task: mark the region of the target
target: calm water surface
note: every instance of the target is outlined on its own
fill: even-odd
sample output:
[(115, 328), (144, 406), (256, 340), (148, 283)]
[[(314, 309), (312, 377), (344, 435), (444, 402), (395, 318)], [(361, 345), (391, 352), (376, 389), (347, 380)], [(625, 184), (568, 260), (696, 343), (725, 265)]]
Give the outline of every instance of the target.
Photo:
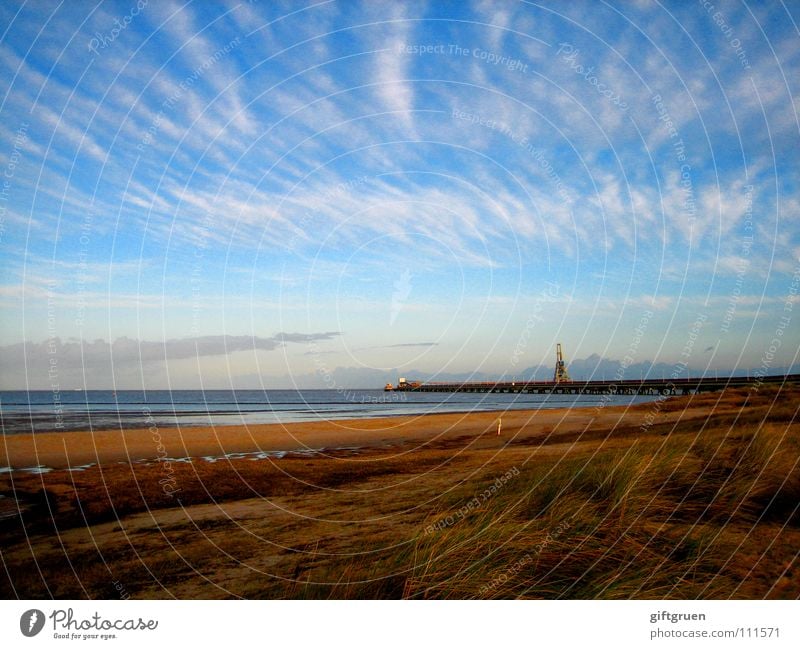
[(168, 390), (134, 391), (83, 390), (55, 393), (51, 391), (0, 391), (0, 418), (4, 434), (47, 431), (145, 427), (153, 421), (160, 426), (191, 426), (278, 423), (441, 413), (459, 413), (569, 407), (591, 407), (605, 400), (608, 405), (622, 405), (652, 400), (646, 396), (559, 395), (385, 392), (381, 390)]

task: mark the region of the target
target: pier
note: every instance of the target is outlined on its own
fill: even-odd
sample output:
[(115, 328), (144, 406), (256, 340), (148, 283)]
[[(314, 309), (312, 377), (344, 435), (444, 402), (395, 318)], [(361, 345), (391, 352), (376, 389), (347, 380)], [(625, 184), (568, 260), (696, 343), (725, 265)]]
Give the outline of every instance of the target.
[(446, 382), (424, 382), (400, 378), (397, 387), (387, 383), (385, 391), (501, 393), (552, 394), (608, 394), (631, 395), (681, 395), (722, 390), (728, 388), (756, 387), (765, 384), (800, 383), (800, 374), (761, 376), (740, 376), (680, 378), (648, 378), (621, 380), (572, 380), (567, 370), (560, 343), (557, 344), (555, 368), (552, 381), (530, 381)]
[(708, 377), (661, 379), (612, 380), (526, 381), (468, 382), (432, 382), (410, 381), (402, 382), (391, 389), (400, 391), (431, 392), (517, 393), (538, 394), (608, 394), (631, 395), (681, 395), (722, 390), (726, 388), (753, 387), (764, 384), (800, 383), (800, 374), (754, 377)]

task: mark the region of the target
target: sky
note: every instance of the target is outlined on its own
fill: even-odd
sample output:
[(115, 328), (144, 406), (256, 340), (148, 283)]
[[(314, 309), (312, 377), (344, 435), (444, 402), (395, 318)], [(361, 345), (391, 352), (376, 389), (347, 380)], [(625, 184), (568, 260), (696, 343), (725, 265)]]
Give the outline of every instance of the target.
[(0, 389), (378, 387), (401, 376), (423, 379), (547, 376), (561, 342), (569, 365), (584, 376), (636, 378), (650, 369), (669, 375), (797, 371), (800, 342), (800, 103), (800, 4), (777, 2), (246, 2), (3, 2), (0, 11)]

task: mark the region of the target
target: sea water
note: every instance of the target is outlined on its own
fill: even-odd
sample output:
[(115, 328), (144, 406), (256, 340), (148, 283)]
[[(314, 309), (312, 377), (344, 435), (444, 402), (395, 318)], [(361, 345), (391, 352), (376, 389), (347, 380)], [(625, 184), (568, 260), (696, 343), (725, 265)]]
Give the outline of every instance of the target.
[(60, 391), (0, 391), (0, 423), (4, 434), (35, 432), (145, 427), (154, 421), (159, 426), (195, 426), (276, 423), (431, 414), (563, 408), (622, 405), (652, 400), (649, 396), (632, 396), (545, 394), (386, 392), (381, 390), (334, 390), (118, 390)]

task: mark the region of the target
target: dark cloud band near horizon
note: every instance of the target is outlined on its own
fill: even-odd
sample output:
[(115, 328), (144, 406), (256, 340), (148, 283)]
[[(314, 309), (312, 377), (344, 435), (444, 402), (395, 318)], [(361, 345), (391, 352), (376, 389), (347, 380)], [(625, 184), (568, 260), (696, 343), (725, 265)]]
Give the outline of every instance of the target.
[(332, 340), (342, 335), (341, 331), (328, 331), (312, 333), (295, 333), (281, 332), (269, 337), (250, 336), (214, 335), (167, 340), (162, 342), (120, 337), (110, 343), (101, 339), (90, 341), (80, 339), (63, 340), (57, 337), (39, 342), (23, 342), (0, 347), (0, 389), (14, 389), (34, 386), (48, 388), (63, 384), (69, 385), (82, 376), (89, 374), (94, 378), (101, 375), (110, 380), (120, 374), (127, 377), (138, 373), (143, 367), (172, 361), (228, 355), (238, 352), (272, 351), (290, 344), (308, 344)]

